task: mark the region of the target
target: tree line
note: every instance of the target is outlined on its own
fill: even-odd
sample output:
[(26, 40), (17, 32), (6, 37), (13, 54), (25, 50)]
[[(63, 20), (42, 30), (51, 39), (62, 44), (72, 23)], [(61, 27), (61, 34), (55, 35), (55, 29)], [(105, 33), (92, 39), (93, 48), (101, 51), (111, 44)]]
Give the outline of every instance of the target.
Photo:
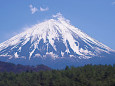
[(68, 67), (68, 66), (63, 70), (51, 70), (35, 72), (36, 71), (28, 71), (20, 73), (6, 72), (1, 72), (0, 75), (0, 86), (115, 86), (115, 65), (111, 66), (113, 65), (94, 65), (88, 64), (90, 65), (86, 65), (82, 67)]

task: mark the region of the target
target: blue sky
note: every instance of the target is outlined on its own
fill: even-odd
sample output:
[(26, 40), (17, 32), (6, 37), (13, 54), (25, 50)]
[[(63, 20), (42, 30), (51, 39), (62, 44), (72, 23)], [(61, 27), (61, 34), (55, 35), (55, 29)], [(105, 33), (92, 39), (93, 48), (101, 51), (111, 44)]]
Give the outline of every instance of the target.
[(111, 48), (115, 50), (115, 0), (0, 0), (0, 43), (23, 31), (25, 29), (23, 28), (29, 27), (32, 25), (45, 20), (51, 18), (51, 16), (59, 12), (67, 19), (68, 19), (72, 22), (70, 23), (76, 27), (77, 27), (90, 36), (103, 43)]

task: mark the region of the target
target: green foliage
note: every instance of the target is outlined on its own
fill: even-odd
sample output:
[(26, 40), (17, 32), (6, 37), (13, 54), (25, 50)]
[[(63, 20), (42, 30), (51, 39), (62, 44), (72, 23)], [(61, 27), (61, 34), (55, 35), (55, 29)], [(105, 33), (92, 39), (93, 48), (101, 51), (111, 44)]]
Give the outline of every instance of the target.
[(34, 72), (30, 71), (26, 72), (18, 73), (9, 72), (11, 73), (4, 72), (2, 73), (1, 71), (0, 76), (0, 86), (115, 86), (115, 65), (111, 66), (112, 65), (85, 65), (84, 67), (80, 67), (74, 68), (76, 67), (70, 67), (69, 69), (68, 65), (65, 69), (66, 70), (58, 70), (44, 71)]

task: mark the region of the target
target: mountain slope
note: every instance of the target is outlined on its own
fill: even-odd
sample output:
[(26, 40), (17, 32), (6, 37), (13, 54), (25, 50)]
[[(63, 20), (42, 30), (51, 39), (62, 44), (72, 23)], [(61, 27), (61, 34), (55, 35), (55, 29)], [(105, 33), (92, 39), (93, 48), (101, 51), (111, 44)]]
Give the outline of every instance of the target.
[(76, 28), (69, 23), (69, 20), (68, 20), (64, 18), (60, 15), (59, 15), (54, 18), (33, 26), (24, 32), (23, 32), (0, 44), (0, 53), (1, 57), (8, 57), (8, 60), (17, 59), (21, 59), (19, 58), (25, 59), (29, 61), (28, 63), (32, 62), (32, 60), (38, 59), (42, 59), (43, 61), (43, 62), (40, 60), (35, 64), (44, 63), (50, 59), (50, 61), (59, 60), (60, 60), (58, 63), (63, 59), (65, 60), (70, 59), (72, 60), (72, 62), (77, 60), (80, 59), (87, 59), (95, 57), (103, 57), (102, 53), (106, 54), (110, 54), (114, 52), (114, 51), (105, 45), (92, 38), (77, 28)]

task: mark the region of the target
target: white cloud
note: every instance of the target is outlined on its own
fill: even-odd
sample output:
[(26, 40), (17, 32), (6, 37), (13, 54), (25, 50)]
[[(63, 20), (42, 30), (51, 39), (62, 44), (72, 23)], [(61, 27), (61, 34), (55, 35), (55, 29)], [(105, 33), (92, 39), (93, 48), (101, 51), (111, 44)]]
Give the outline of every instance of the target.
[(61, 13), (60, 12), (55, 15), (53, 15), (54, 19), (56, 17), (63, 17)]
[(52, 15), (52, 17), (58, 19), (59, 20), (63, 20), (67, 22), (69, 24), (70, 24), (70, 20), (67, 19), (63, 17), (63, 16), (60, 12), (55, 15)]
[(111, 3), (113, 4), (111, 5), (115, 5), (115, 1)]
[(40, 11), (48, 11), (50, 9), (48, 7), (44, 8), (40, 7)]
[(32, 13), (33, 14), (37, 12), (39, 10), (35, 7), (32, 6), (34, 5), (29, 5), (30, 9)]

